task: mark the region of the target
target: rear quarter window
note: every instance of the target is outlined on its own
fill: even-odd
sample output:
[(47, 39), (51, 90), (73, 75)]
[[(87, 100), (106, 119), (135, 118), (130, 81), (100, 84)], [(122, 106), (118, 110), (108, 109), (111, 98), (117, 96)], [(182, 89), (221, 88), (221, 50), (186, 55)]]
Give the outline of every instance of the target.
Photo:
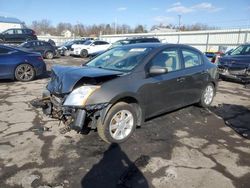
[(32, 30), (26, 29), (25, 29), (22, 31), (26, 34), (32, 34)]

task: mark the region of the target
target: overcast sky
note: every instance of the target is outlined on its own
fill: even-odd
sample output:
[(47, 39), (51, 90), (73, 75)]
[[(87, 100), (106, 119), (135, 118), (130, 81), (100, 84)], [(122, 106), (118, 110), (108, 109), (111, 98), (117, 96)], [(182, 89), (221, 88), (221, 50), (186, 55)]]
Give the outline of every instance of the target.
[(124, 23), (133, 26), (139, 24), (147, 25), (149, 27), (155, 24), (161, 23), (178, 25), (178, 15), (181, 15), (181, 23), (186, 24), (203, 23), (212, 26), (216, 26), (229, 27), (243, 25), (250, 25), (250, 0), (227, 0), (193, 1), (187, 0), (183, 1), (165, 0), (84, 0), (0, 0), (0, 16), (6, 16), (19, 18), (22, 21), (29, 25), (34, 20), (49, 19), (53, 25), (55, 25), (60, 22), (69, 22), (73, 24), (79, 23), (90, 24), (111, 23), (116, 21), (120, 24)]

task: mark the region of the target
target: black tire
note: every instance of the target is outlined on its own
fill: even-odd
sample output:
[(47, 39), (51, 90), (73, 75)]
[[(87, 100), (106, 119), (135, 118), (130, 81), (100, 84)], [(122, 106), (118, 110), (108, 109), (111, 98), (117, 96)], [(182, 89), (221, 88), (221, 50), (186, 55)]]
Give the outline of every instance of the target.
[[(125, 141), (131, 136), (135, 129), (137, 120), (136, 112), (132, 105), (129, 104), (124, 102), (120, 102), (111, 107), (106, 116), (103, 125), (99, 120), (97, 124), (97, 130), (99, 135), (101, 139), (108, 143), (121, 143)], [(131, 125), (128, 126), (132, 126), (128, 129), (127, 128), (128, 133), (124, 138), (118, 139), (114, 138), (111, 134), (110, 126), (111, 122), (112, 121), (114, 120), (114, 116), (120, 113), (122, 111), (130, 112), (132, 116), (133, 120)], [(120, 127), (123, 125), (119, 125)], [(125, 130), (126, 128), (122, 129)], [(128, 117), (127, 115), (126, 117)], [(121, 132), (120, 133), (121, 135)]]
[(53, 59), (54, 57), (54, 55), (52, 51), (47, 51), (45, 54), (45, 58), (48, 59)]
[[(211, 83), (209, 83), (202, 92), (201, 97), (199, 104), (201, 107), (206, 108), (210, 106), (213, 101), (215, 94), (215, 89), (213, 84)], [(211, 96), (208, 94), (208, 90), (212, 90), (211, 97), (212, 97), (211, 100), (209, 96), (209, 100), (207, 97), (208, 95)]]
[(27, 42), (32, 40), (32, 38), (27, 38), (26, 41)]
[(88, 51), (85, 49), (83, 49), (80, 54), (80, 57), (87, 58), (88, 56)]
[(35, 71), (33, 67), (34, 66), (32, 66), (28, 64), (21, 64), (17, 66), (15, 70), (15, 79), (19, 81), (26, 82), (33, 80), (35, 77)]

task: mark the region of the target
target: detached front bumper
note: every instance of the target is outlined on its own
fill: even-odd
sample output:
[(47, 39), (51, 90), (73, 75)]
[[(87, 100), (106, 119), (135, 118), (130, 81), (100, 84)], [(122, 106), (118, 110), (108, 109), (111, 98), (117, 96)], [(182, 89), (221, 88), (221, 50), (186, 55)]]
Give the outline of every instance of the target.
[(85, 126), (91, 128), (96, 128), (96, 122), (99, 117), (100, 117), (101, 113), (101, 111), (105, 109), (110, 104), (108, 103), (96, 104), (84, 106), (85, 107), (68, 106), (64, 106), (63, 103), (65, 100), (67, 96), (63, 97), (59, 97), (51, 94), (49, 90), (44, 90), (42, 99), (37, 99), (39, 100), (32, 101), (32, 105), (37, 108), (42, 108), (44, 114), (49, 116), (52, 118), (57, 119), (61, 121), (67, 126), (68, 126), (72, 129), (76, 130), (77, 132), (81, 132)]

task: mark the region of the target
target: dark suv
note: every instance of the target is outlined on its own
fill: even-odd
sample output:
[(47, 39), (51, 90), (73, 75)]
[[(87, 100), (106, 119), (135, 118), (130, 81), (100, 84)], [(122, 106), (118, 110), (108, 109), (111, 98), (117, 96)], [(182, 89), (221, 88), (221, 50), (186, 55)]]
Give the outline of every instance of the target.
[(0, 43), (20, 43), (31, 40), (37, 40), (37, 36), (36, 36), (34, 31), (30, 29), (10, 29), (6, 30), (1, 33), (0, 34)]
[(115, 47), (120, 46), (131, 44), (142, 43), (160, 43), (159, 39), (155, 38), (151, 38), (153, 37), (149, 38), (135, 38), (125, 39), (119, 40), (114, 43), (110, 46), (110, 49)]
[(18, 46), (19, 48), (24, 49), (26, 50), (24, 51), (35, 52), (39, 52), (43, 57), (47, 59), (51, 59), (58, 55), (56, 48), (50, 43), (45, 41), (35, 40), (31, 41), (25, 42)]

